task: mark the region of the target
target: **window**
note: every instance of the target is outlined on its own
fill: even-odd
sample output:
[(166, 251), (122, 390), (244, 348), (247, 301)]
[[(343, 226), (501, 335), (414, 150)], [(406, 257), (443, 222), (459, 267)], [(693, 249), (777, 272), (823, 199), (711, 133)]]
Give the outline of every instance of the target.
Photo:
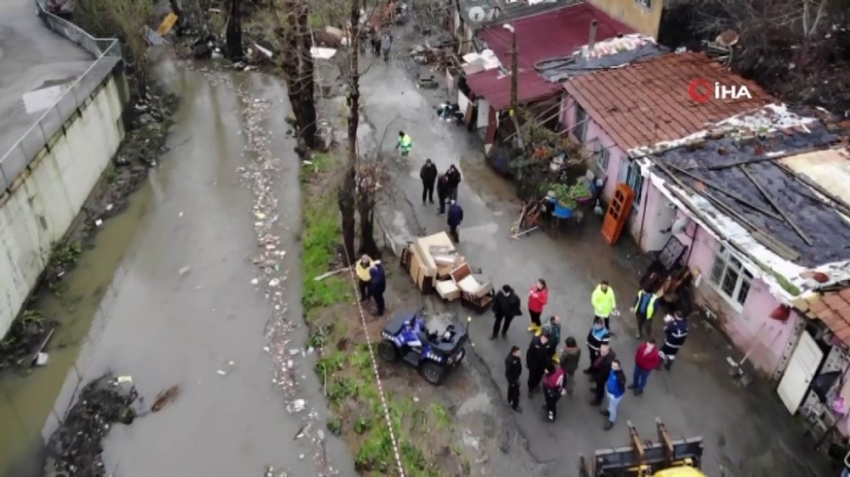
[(608, 149), (603, 146), (601, 142), (597, 139), (595, 142), (594, 154), (597, 165), (600, 170), (604, 173), (606, 173), (608, 168), (610, 158)]
[(716, 288), (719, 292), (737, 306), (743, 306), (747, 298), (754, 277), (743, 265), (725, 246), (721, 246), (715, 258), (710, 277), (710, 281)]
[(633, 190), (635, 194), (632, 211), (635, 212), (640, 204), (642, 196), (643, 177), (641, 176), (639, 164), (636, 161), (629, 159), (627, 167), (625, 183)]
[(584, 143), (587, 127), (587, 113), (581, 106), (576, 103), (575, 108), (575, 113), (574, 134), (580, 143)]

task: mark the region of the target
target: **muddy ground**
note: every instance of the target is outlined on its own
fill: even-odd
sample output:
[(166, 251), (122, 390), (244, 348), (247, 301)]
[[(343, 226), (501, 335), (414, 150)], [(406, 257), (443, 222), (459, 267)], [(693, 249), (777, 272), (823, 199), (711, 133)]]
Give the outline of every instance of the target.
[(309, 201), (304, 206), (305, 221), (303, 238), (305, 309), (310, 335), (307, 346), (317, 350), (318, 359), (315, 367), (331, 412), (326, 424), (328, 431), (342, 436), (353, 456), (355, 468), (362, 475), (376, 476), (399, 473), (393, 443), (397, 444), (400, 464), (408, 476), (506, 475), (510, 473), (533, 470), (534, 466), (530, 458), (515, 454), (509, 463), (502, 453), (519, 442), (518, 436), (504, 419), (507, 408), (501, 405), (486, 370), (472, 351), (473, 343), (468, 343), (468, 358), (439, 386), (430, 385), (414, 370), (401, 363), (385, 363), (370, 352), (369, 343), (377, 344), (385, 322), (396, 314), (416, 311), (424, 306), (436, 321), (464, 326), (464, 319), (423, 298), (405, 272), (398, 268), (396, 258), (386, 251), (388, 277), (387, 308), (384, 317), (375, 316), (374, 302), (357, 303), (353, 277), (346, 272), (315, 282), (312, 278), (339, 266), (339, 221), (335, 203), (327, 197), (335, 182), (340, 160), (321, 155), (314, 158), (302, 183)]

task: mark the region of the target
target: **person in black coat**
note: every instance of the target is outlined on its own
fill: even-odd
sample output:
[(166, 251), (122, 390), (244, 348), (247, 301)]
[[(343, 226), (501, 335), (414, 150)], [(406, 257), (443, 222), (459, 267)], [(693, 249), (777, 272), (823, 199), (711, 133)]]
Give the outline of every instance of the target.
[(512, 346), (511, 350), (505, 361), (505, 373), (508, 383), (508, 402), (512, 409), (518, 412), (523, 412), (519, 405), (520, 391), (520, 379), (522, 372), (522, 364), (520, 356), (521, 351), (518, 346)]
[(446, 174), (449, 186), (449, 198), (456, 201), (458, 194), (458, 188), (461, 181), (462, 177), (458, 169), (452, 164), (447, 171)]
[(546, 368), (546, 364), (550, 362), (552, 357), (550, 351), (548, 341), (548, 337), (543, 335), (533, 337), (526, 354), (526, 366), (529, 372), (528, 381), (528, 397), (532, 398), (534, 394), (538, 390)]
[(445, 205), (449, 195), (450, 190), (448, 180), (445, 174), (442, 174), (438, 176), (436, 188), (439, 202), (439, 208), (438, 215), (445, 213)]
[(420, 170), (420, 178), (423, 185), (422, 200), (423, 206), (427, 199), (432, 205), (434, 202), (433, 193), (438, 174), (436, 165), (432, 163), (430, 159), (426, 159), (425, 163)]
[(383, 316), (385, 309), (384, 293), (386, 288), (386, 274), (380, 261), (375, 261), (370, 271), (371, 280), (370, 281), (371, 288), (370, 292), (372, 297), (375, 301), (377, 309), (377, 316)]
[(505, 338), (513, 318), (521, 314), (521, 301), (512, 288), (508, 285), (504, 285), (494, 298), (493, 309), (495, 317), (492, 333), (490, 339), (493, 340), (497, 338), (500, 328), (502, 337)]
[(463, 210), (455, 200), (451, 200), (447, 218), (447, 223), (449, 227), (449, 233), (454, 242), (458, 243), (460, 242), (459, 237), (458, 226), (462, 223), (464, 215), (463, 214)]
[(592, 365), (592, 377), (595, 385), (594, 394), (594, 398), (589, 404), (596, 406), (600, 406), (605, 395), (606, 382), (610, 374), (614, 360), (616, 359), (616, 355), (607, 343), (601, 346), (599, 355)]

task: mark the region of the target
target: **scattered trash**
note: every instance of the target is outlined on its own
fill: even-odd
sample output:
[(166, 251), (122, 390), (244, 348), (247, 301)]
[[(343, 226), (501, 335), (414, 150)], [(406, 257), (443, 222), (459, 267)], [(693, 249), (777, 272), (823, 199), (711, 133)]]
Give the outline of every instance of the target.
[(139, 395), (134, 387), (127, 389), (118, 385), (112, 375), (107, 374), (88, 383), (79, 394), (75, 403), (68, 412), (58, 429), (50, 437), (47, 444), (47, 458), (45, 464), (45, 475), (66, 476), (106, 477), (107, 473), (102, 458), (103, 442), (113, 424), (120, 423), (127, 425), (131, 424), (137, 415), (131, 406)]
[(294, 441), (304, 436), (309, 429), (311, 428), (312, 424), (313, 423), (307, 423), (307, 424), (301, 427), (298, 431), (294, 437)]
[(116, 382), (120, 384), (131, 383), (133, 382), (132, 376), (126, 375), (124, 376), (120, 376), (116, 378)]
[(251, 280), (251, 284), (253, 285), (257, 285), (259, 282), (259, 280), (255, 278)]
[(178, 215), (178, 217), (182, 218), (183, 216), (183, 212), (180, 212)]
[(302, 352), (302, 350), (296, 349), (291, 349), (289, 352), (290, 355), (293, 356), (298, 354)]
[(103, 221), (102, 219), (97, 219), (95, 222), (95, 226), (98, 227), (100, 227), (102, 225)]
[(280, 281), (279, 279), (275, 278), (271, 280), (270, 280), (268, 284), (271, 287), (276, 287), (279, 285)]
[(235, 364), (235, 362), (233, 361), (228, 361), (228, 365), (230, 366), (234, 366)]
[(185, 266), (179, 270), (179, 274), (180, 276), (184, 276), (185, 275), (191, 271), (191, 269), (189, 266)]
[(319, 429), (317, 432), (317, 437), (318, 441), (323, 442), (325, 439), (325, 435), (323, 430)]
[(265, 218), (266, 216), (266, 215), (260, 212), (255, 212), (255, 214), (256, 218), (261, 220)]
[(304, 410), (307, 402), (303, 399), (296, 399), (289, 405), (287, 407), (288, 412), (292, 413), (296, 413)]
[(112, 210), (114, 207), (114, 205), (110, 203), (105, 206), (105, 210), (108, 212)]
[(147, 26), (145, 26), (145, 39), (149, 45), (154, 46), (158, 46), (164, 44), (165, 40), (158, 33)]
[(157, 412), (167, 405), (175, 400), (179, 394), (179, 386), (175, 385), (158, 394), (151, 408), (151, 412)]
[(288, 359), (286, 364), (288, 369), (292, 369), (294, 366), (294, 361), (290, 359), (289, 361)]
[(222, 376), (226, 376), (227, 375), (226, 371), (222, 370), (218, 370), (217, 373)]
[(38, 352), (36, 355), (34, 362), (34, 365), (39, 366), (43, 366), (47, 364), (49, 356), (47, 353), (42, 352)]

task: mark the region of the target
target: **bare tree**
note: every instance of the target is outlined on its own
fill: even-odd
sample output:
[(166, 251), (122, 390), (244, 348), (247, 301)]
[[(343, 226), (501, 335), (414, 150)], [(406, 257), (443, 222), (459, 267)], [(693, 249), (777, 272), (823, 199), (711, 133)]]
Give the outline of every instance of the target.
[(360, 0), (351, 0), (349, 12), (349, 58), (347, 75), (348, 85), (348, 96), (347, 101), (349, 110), (347, 125), (348, 142), (347, 147), (347, 162), (345, 166), (344, 178), (337, 191), (341, 220), (343, 239), (349, 263), (354, 263), (356, 226), (355, 221), (355, 197), (358, 159), (357, 134), (359, 123), (359, 107), (360, 100), (359, 83), (360, 79), (359, 62), (360, 29), (362, 14)]

